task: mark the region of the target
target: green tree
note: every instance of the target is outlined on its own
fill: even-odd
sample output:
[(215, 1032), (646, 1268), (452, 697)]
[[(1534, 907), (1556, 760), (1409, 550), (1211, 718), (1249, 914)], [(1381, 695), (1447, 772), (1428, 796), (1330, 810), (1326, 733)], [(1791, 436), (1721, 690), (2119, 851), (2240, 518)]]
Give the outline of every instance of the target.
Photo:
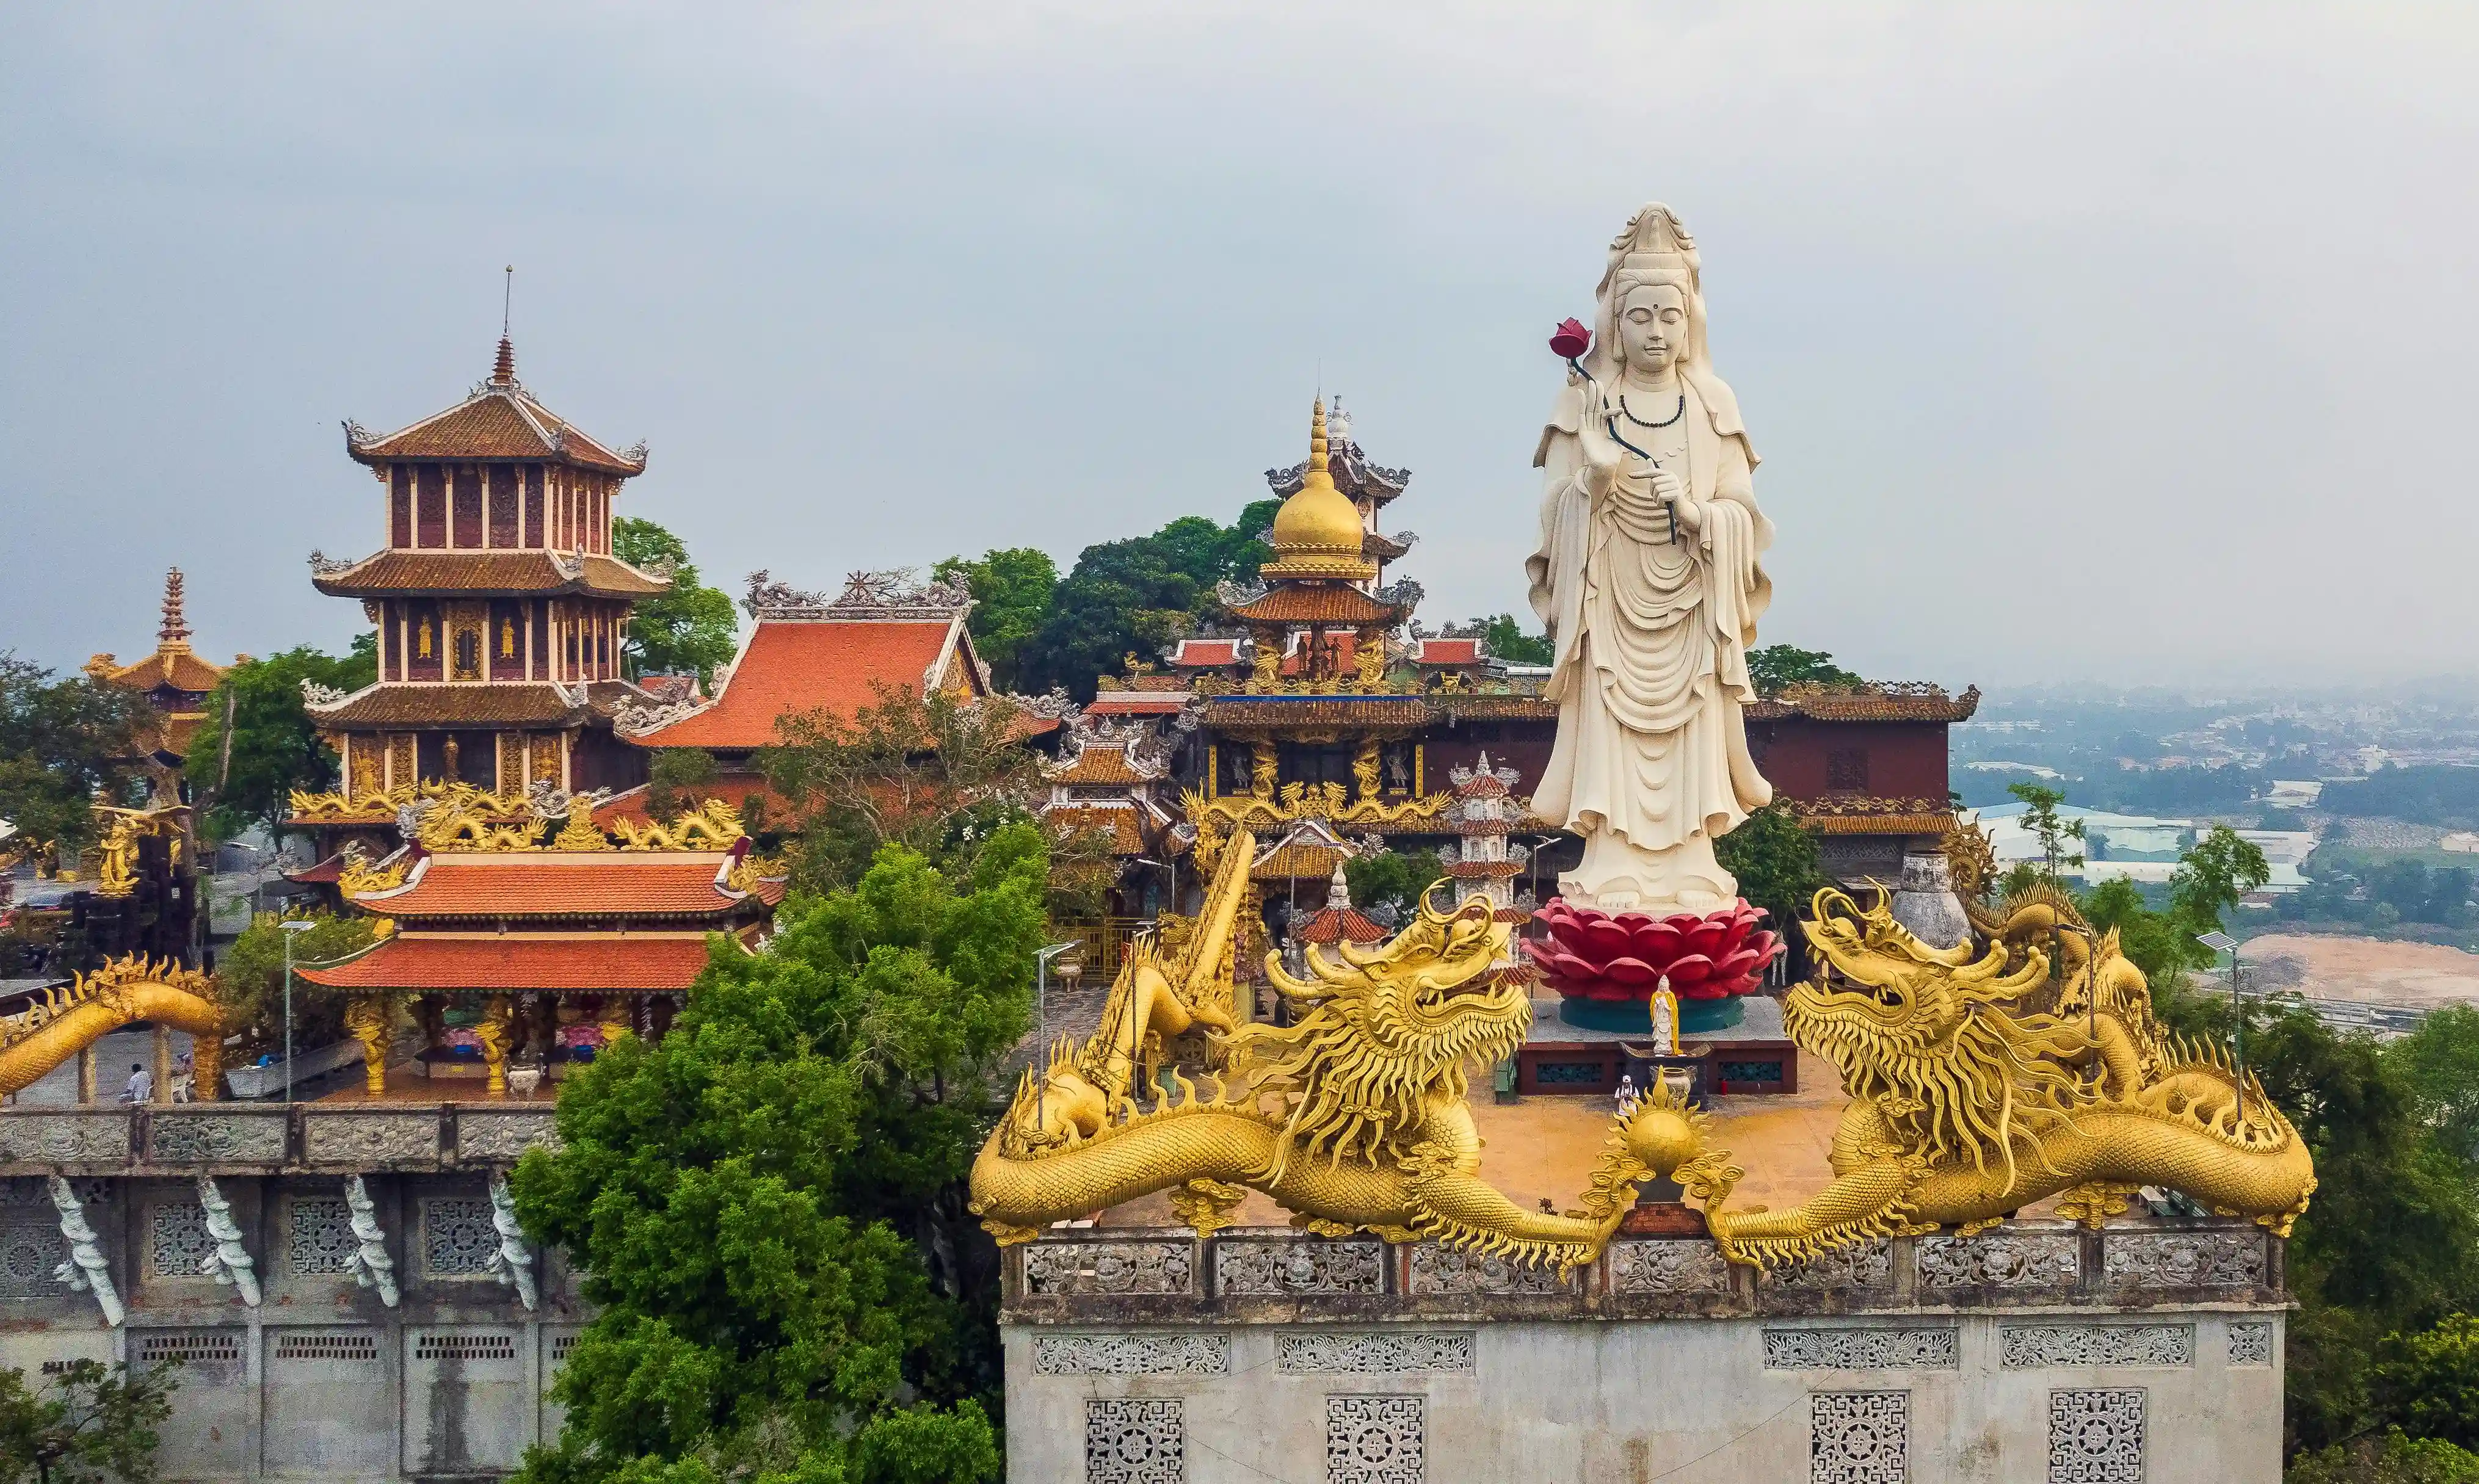
[(59, 680), (50, 671), (0, 650), (0, 816), (13, 823), (27, 839), (58, 843), (64, 850), (81, 848), (96, 836), (90, 806), (98, 797), (122, 802), (136, 781), (140, 731), (153, 718), (152, 706), (142, 694), (83, 677)]
[[(2195, 935), (2223, 930), (2223, 913), (2235, 908), (2244, 895), (2263, 885), (2270, 876), (2269, 865), (2261, 848), (2241, 838), (2231, 828), (2215, 825), (2209, 833), (2185, 852), (2168, 886), (2173, 911), (2191, 941)], [(2211, 952), (2195, 943), (2194, 950), (2204, 956), (2197, 967), (2209, 965)]]
[(647, 809), (656, 819), (670, 819), (697, 806), (719, 777), (719, 767), (712, 754), (697, 748), (664, 748), (655, 751), (649, 769)]
[(226, 839), (257, 823), (271, 828), (289, 815), (292, 790), (325, 791), (339, 786), (341, 763), (313, 724), (305, 707), (304, 682), (349, 694), (372, 684), (377, 673), (375, 632), (358, 635), (346, 654), (336, 657), (305, 645), (267, 658), (243, 661), (229, 669), (206, 704), (207, 718), (192, 737), (184, 770), (206, 812), (206, 832)]
[(998, 1477), (997, 1250), (964, 1208), (964, 1178), (994, 1107), (992, 1066), (1028, 1032), (1035, 954), (1042, 941), (1045, 856), (1039, 829), (1019, 821), (1000, 829), (952, 876), (902, 845), (888, 845), (853, 888), (787, 900), (766, 951), (754, 956), (720, 944), (679, 1019), (659, 1044), (625, 1038), (566, 1085), (556, 1112), (562, 1148), (529, 1153), (513, 1179), (518, 1211), (528, 1232), (569, 1252), (598, 1311), (553, 1384), (569, 1419), (556, 1443), (530, 1451), (519, 1477), (530, 1484), (746, 1478), (870, 1484), (970, 1484)]
[(1752, 814), (1736, 829), (1715, 842), (1716, 859), (1737, 879), (1741, 898), (1769, 912), (1769, 925), (1796, 948), (1800, 940), (1799, 923), (1810, 908), (1815, 891), (1832, 883), (1822, 868), (1816, 838), (1799, 821), (1786, 802), (1778, 800)]
[(2434, 1439), (2413, 1439), (2395, 1428), (2381, 1439), (2369, 1437), (2295, 1458), (2284, 1471), (2283, 1484), (2479, 1484), (2479, 1456)]
[(2442, 1440), (2464, 1449), (2479, 1446), (2479, 1319), (2459, 1313), (2421, 1332), (2389, 1335), (2380, 1349), (2374, 1372), (2375, 1400), (2383, 1416), (2414, 1437)]
[(1153, 534), (1088, 546), (1056, 590), (1050, 614), (1018, 652), (1019, 686), (1029, 692), (1061, 685), (1082, 701), (1093, 697), (1097, 676), (1119, 673), (1127, 654), (1150, 663), (1166, 645), (1189, 632), (1216, 607), (1215, 586), (1224, 579), (1249, 580), (1273, 553), (1263, 540), (1280, 501), (1251, 501), (1230, 526), (1194, 515), (1174, 520)]
[(2031, 781), (2018, 781), (2008, 785), (2007, 792), (2027, 806), (2023, 826), (2041, 842), (2044, 866), (2040, 878), (2052, 883), (2059, 882), (2063, 867), (2081, 867), (2085, 861), (2081, 852), (2067, 849), (2066, 840), (2081, 842), (2085, 832), (2083, 820), (2062, 821), (2057, 810), (2064, 802), (2064, 792)]
[(785, 802), (792, 817), (769, 824), (798, 837), (792, 865), (795, 884), (820, 888), (855, 882), (887, 844), (899, 844), (944, 866), (969, 859), (1004, 824), (1026, 818), (1039, 780), (1038, 760), (1021, 742), (1021, 714), (1008, 704), (968, 704), (941, 691), (925, 697), (904, 686), (880, 685), (875, 703), (848, 718), (824, 709), (779, 719), (779, 744), (756, 755), (771, 786)]
[(2387, 1055), (2405, 1075), (2418, 1099), (2422, 1121), (2441, 1146), (2468, 1163), (2479, 1164), (2479, 1008), (2457, 1004), (2431, 1011), (2415, 1033), (2388, 1046)]
[(178, 1384), (167, 1367), (133, 1371), (125, 1367), (81, 1358), (38, 1388), (30, 1388), (21, 1369), (0, 1370), (0, 1484), (31, 1480), (50, 1484), (148, 1484), (158, 1476), (154, 1455), (159, 1440), (158, 1428), (171, 1411), (170, 1394)]
[(1511, 613), (1501, 613), (1473, 621), (1467, 628), (1477, 630), (1492, 656), (1510, 663), (1532, 665), (1547, 665), (1554, 659), (1554, 647), (1546, 634), (1532, 632)]
[(1025, 645), (1040, 630), (1051, 612), (1060, 578), (1054, 560), (1045, 552), (1032, 548), (987, 550), (981, 558), (949, 557), (932, 570), (939, 581), (962, 582), (976, 601), (967, 623), (980, 656), (990, 666), (994, 682), (1002, 691), (1018, 689), (1020, 657)]
[[(354, 955), (374, 943), (374, 919), (362, 915), (340, 917), (321, 911), (306, 914), (311, 929), (288, 935), (278, 925), (286, 919), (273, 912), (260, 913), (217, 958), (212, 985), (229, 1030), (239, 1032), (250, 1048), (279, 1047), (283, 1037), (285, 939), (292, 938), (292, 959), (295, 967), (322, 965)], [(306, 1050), (328, 1044), (342, 1037), (345, 997), (297, 978), (293, 986), (294, 1037), (296, 1049)]]
[(1774, 697), (1794, 686), (1814, 686), (1828, 689), (1851, 689), (1866, 683), (1858, 675), (1833, 664), (1829, 652), (1806, 651), (1784, 643), (1749, 651), (1748, 660), (1751, 682), (1760, 696)]
[(665, 527), (649, 520), (622, 517), (613, 522), (612, 550), (619, 558), (640, 568), (669, 562), (673, 567), (670, 592), (636, 603), (622, 647), (623, 674), (632, 678), (652, 674), (696, 674), (702, 683), (710, 683), (714, 669), (731, 658), (736, 649), (737, 614), (727, 593), (703, 584), (683, 543)]
[(1352, 902), (1363, 909), (1391, 903), (1400, 911), (1407, 911), (1416, 905), (1423, 891), (1445, 875), (1436, 851), (1425, 849), (1408, 852), (1389, 850), (1372, 855), (1365, 855), (1344, 863), (1346, 883)]

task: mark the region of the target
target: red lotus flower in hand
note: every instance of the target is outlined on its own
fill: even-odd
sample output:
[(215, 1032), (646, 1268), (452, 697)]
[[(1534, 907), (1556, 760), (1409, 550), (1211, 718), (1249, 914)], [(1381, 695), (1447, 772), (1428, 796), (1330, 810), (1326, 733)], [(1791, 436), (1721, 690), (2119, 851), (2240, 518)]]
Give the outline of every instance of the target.
[(1525, 939), (1521, 945), (1553, 988), (1570, 999), (1648, 1000), (1664, 976), (1681, 1000), (1715, 999), (1751, 990), (1781, 947), (1776, 934), (1757, 926), (1766, 913), (1744, 902), (1710, 915), (1679, 914), (1658, 919), (1639, 912), (1612, 914), (1552, 899), (1533, 914), (1549, 931), (1548, 940)]
[(1591, 344), (1591, 332), (1576, 319), (1570, 317), (1555, 326), (1548, 345), (1557, 356), (1572, 361), (1586, 353)]

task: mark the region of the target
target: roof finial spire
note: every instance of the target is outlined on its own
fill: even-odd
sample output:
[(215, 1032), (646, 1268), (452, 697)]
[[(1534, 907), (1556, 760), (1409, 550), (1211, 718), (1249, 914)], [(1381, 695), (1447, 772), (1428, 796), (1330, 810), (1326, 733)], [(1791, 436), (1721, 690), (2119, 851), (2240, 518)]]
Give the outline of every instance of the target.
[(510, 314), (512, 302), (513, 264), (504, 268), (502, 334), (498, 341), (497, 356), (491, 380), (494, 385), (513, 386), (515, 382), (513, 348), (509, 334)]
[(167, 571), (162, 606), (162, 621), (158, 640), (165, 645), (185, 644), (192, 632), (186, 624), (184, 608), (184, 576), (176, 565)]
[(1313, 407), (1313, 421), (1311, 433), (1309, 475), (1326, 477), (1313, 478), (1311, 482), (1331, 486), (1329, 467), (1327, 424), (1324, 403), (1320, 393)]

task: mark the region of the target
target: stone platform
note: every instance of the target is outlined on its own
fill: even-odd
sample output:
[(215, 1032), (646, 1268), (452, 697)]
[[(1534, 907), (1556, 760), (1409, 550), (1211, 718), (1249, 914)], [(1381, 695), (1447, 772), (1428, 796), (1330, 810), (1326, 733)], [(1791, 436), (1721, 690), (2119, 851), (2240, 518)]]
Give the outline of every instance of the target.
[(1623, 1241), (1568, 1279), (1435, 1248), (1240, 1228), (1201, 1241), (1180, 1229), (1056, 1235), (1009, 1253), (1003, 1316), (1009, 1419), (1009, 1478), (1019, 1484), (1137, 1479), (1170, 1484), (1336, 1479), (1631, 1481), (1692, 1476), (1777, 1484), (1815, 1480), (2211, 1479), (2274, 1484), (2280, 1472), (2283, 1243), (2245, 1222), (2127, 1222), (2094, 1234), (2061, 1222), (2026, 1221), (1981, 1237), (1899, 1238), (1764, 1276), (1726, 1264), (1704, 1240)]
[[(1570, 1024), (1560, 1017), (1561, 1001), (1553, 997), (1533, 1000), (1531, 1022), (1525, 1043), (1518, 1052), (1517, 1092), (1521, 1095), (1609, 1095), (1616, 1090), (1625, 1062), (1623, 1046), (1648, 1047), (1652, 1039), (1648, 1032), (1615, 1031)], [(1764, 995), (1741, 996), (1742, 1018), (1719, 1033), (1680, 1036), (1678, 1043), (1685, 1056), (1709, 1055), (1713, 1077), (1726, 1091), (1751, 1094), (1795, 1093), (1800, 1089), (1797, 1047), (1784, 1035), (1779, 1002)]]

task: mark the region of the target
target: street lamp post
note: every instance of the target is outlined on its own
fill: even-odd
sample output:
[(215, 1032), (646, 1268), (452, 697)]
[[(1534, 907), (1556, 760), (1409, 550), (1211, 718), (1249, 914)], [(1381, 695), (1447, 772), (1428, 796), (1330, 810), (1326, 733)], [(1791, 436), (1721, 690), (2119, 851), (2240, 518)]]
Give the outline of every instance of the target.
[(290, 1064), (294, 1055), (292, 999), (294, 972), (294, 943), (297, 934), (310, 930), (315, 925), (307, 920), (292, 919), (280, 923), (284, 937), (283, 1013), (284, 1019), (284, 1099), (289, 1105), (293, 1100), (293, 1085), (294, 1071)]
[(2216, 954), (2229, 953), (2234, 1024), (2232, 1042), (2236, 1069), (2237, 1111), (2241, 1126), (2245, 1117), (2244, 1095), (2244, 1011), (2239, 984), (2238, 942), (2223, 932), (2216, 931), (2195, 936), (2196, 940)]

